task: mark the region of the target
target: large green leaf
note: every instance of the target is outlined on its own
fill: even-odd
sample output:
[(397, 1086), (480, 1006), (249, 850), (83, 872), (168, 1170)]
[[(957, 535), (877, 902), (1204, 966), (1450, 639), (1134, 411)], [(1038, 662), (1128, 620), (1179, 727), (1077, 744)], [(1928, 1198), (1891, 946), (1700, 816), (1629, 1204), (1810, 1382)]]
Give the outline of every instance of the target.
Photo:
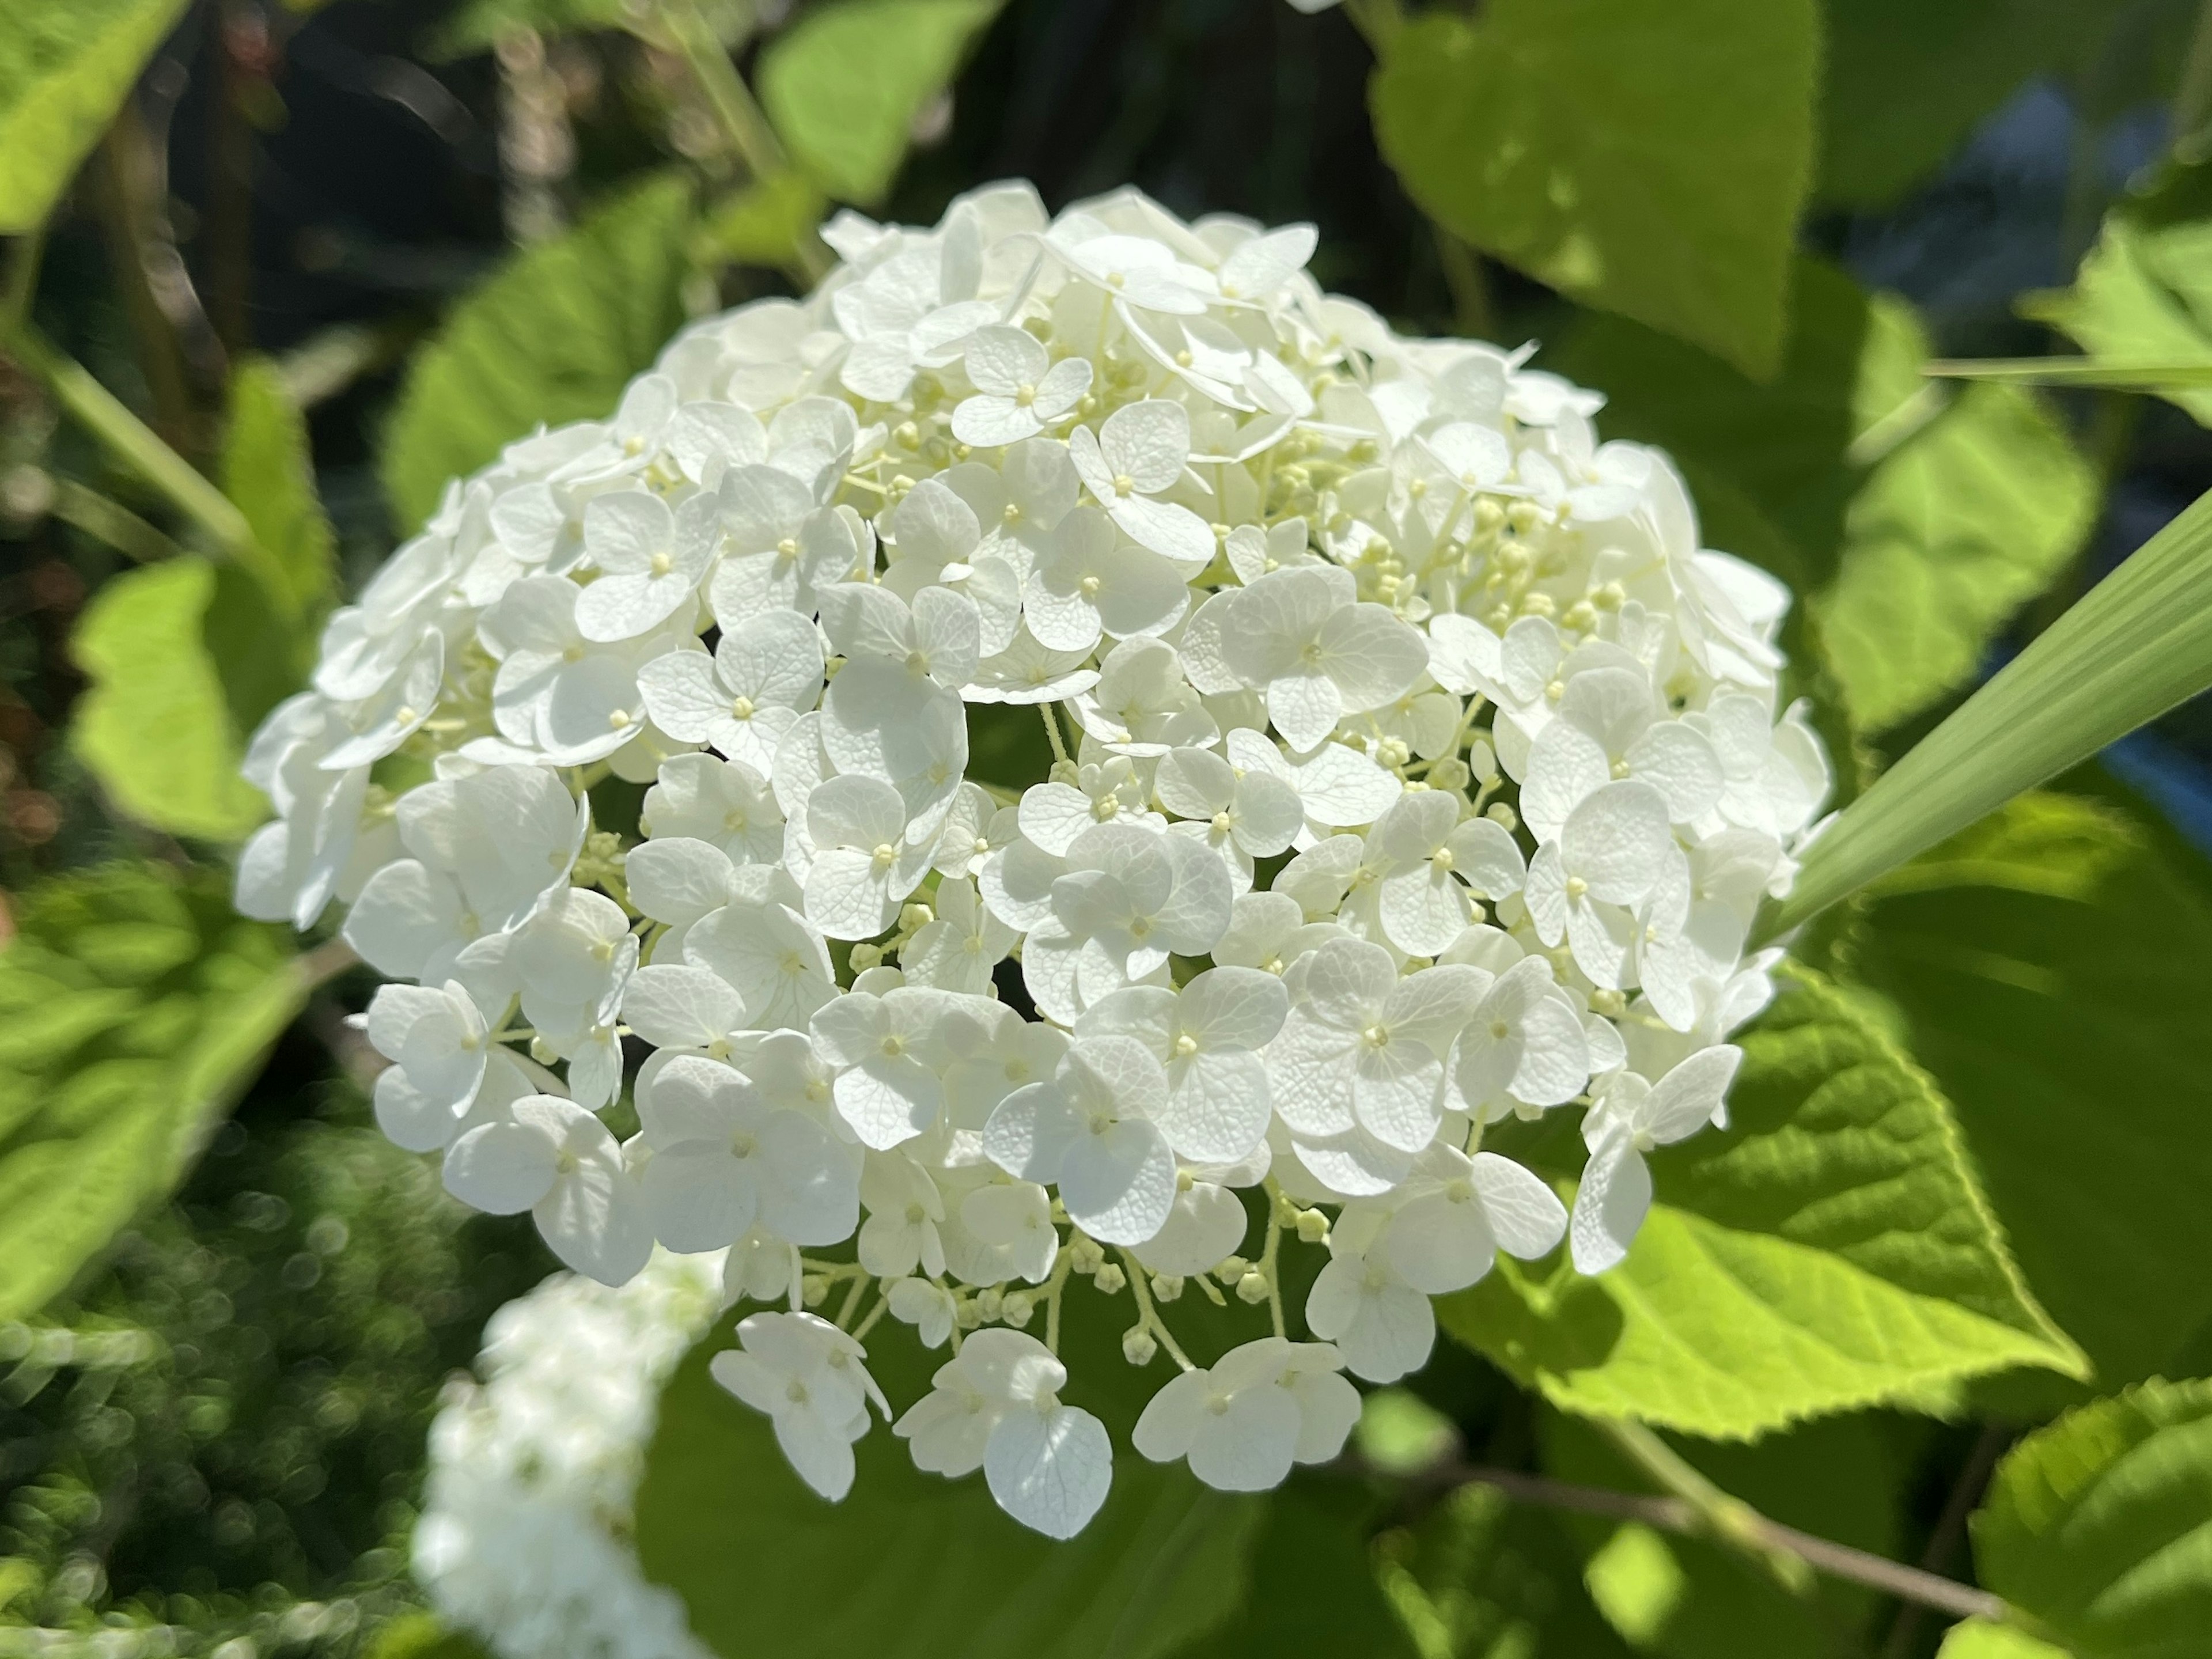
[(2212, 1629), (2212, 1380), (2174, 1383), (2154, 1382), (2081, 1407), (2021, 1443), (2002, 1462), (1972, 1528), (1978, 1574), (1988, 1588), (2039, 1620), (2081, 1659), (2200, 1659)]
[[(1908, 1397), (1945, 1382), (2027, 1364), (2078, 1373), (2085, 1362), (2028, 1295), (1980, 1191), (1943, 1096), (1848, 994), (1800, 969), (1773, 1007), (1741, 1039), (1746, 1059), (1730, 1095), (1731, 1125), (1652, 1154), (1656, 1202), (1626, 1263), (1597, 1279), (1581, 1277), (1562, 1259), (1522, 1270), (1504, 1262), (1483, 1283), (1437, 1304), (1445, 1328), (1570, 1412), (1629, 1418), (1714, 1438), (1748, 1438), (1804, 1418)], [(1526, 1151), (1557, 1173), (1555, 1130)]]
[(435, 507), (447, 480), (491, 461), (506, 444), (538, 427), (609, 415), (630, 377), (647, 367), (684, 318), (681, 299), (691, 212), (690, 186), (681, 176), (663, 173), (635, 186), (560, 240), (523, 252), (459, 306), (410, 365), (386, 435), (381, 477), (396, 516), (411, 530)]
[(491, 50), (504, 35), (527, 30), (547, 35), (623, 28), (635, 15), (627, 0), (465, 0), (444, 16), (429, 39), (428, 54), (434, 58), (454, 58)]
[(1933, 7), (1915, 0), (1829, 0), (1821, 103), (1822, 135), (1818, 191), (1824, 203), (1851, 208), (1883, 207), (1942, 163), (1979, 123), (2032, 75), (2047, 69), (2065, 70), (2094, 55), (2112, 27), (2111, 9), (2073, 0), (1949, 0)]
[(2015, 386), (1973, 385), (1953, 398), (1920, 376), (1929, 343), (1911, 307), (1892, 295), (1869, 295), (1832, 266), (1801, 261), (1792, 328), (1780, 374), (1763, 386), (1694, 349), (1620, 319), (1592, 319), (1570, 336), (1558, 356), (1562, 371), (1608, 390), (1607, 433), (1661, 445), (1678, 459), (1698, 501), (1711, 542), (1767, 565), (1806, 595), (1818, 645), (1858, 729), (1878, 732), (1911, 717), (1972, 678), (1993, 636), (2078, 551), (2093, 525), (2097, 497), (2094, 478), (2063, 431), (2031, 392)]
[(304, 989), (280, 930), (236, 917), (222, 877), (211, 872), (181, 876), (167, 866), (121, 864), (52, 880), (21, 896), (18, 936), (0, 956), (0, 1320), (24, 1318), (59, 1291), (112, 1236), (178, 1180), (211, 1123), (252, 1079), (262, 1055), (298, 1008)]
[(72, 653), (91, 683), (75, 709), (71, 744), (119, 810), (141, 822), (170, 832), (216, 841), (239, 840), (268, 816), (265, 800), (240, 775), (242, 722), (237, 720), (204, 635), (222, 577), (215, 564), (195, 555), (122, 574), (102, 587), (82, 616), (72, 640)]
[(1684, 0), (1658, 8), (1638, 0), (1492, 0), (1474, 22), (1442, 13), (1425, 15), (1395, 33), (1370, 90), (1377, 141), (1415, 201), (1449, 230), (1569, 295), (1697, 343), (1755, 375), (1769, 374), (1782, 361), (1796, 222), (1811, 171), (1820, 21), (1814, 0)]
[[(1709, 1540), (1664, 1534), (1641, 1522), (1617, 1522), (1589, 1517), (1567, 1523), (1588, 1556), (1586, 1581), (1604, 1615), (1638, 1650), (1671, 1659), (1758, 1659), (1830, 1650), (1836, 1630), (1862, 1632), (1884, 1602), (1863, 1587), (1826, 1579), (1809, 1601), (1788, 1595), (1730, 1550)], [(1804, 1425), (1750, 1446), (1678, 1440), (1674, 1448), (1723, 1490), (1782, 1523), (1880, 1555), (1894, 1557), (1901, 1548), (1912, 1428), (1907, 1419), (1859, 1413)], [(1558, 1478), (1611, 1490), (1650, 1490), (1650, 1479), (1583, 1422), (1551, 1413), (1542, 1425), (1543, 1467)]]
[[(1121, 1358), (1117, 1325), (1133, 1315), (1126, 1295), (1109, 1305), (1078, 1281), (1061, 1334), (1072, 1379), (1062, 1397), (1099, 1415), (1118, 1448), (1108, 1504), (1075, 1540), (1057, 1544), (1018, 1526), (998, 1510), (979, 1475), (952, 1482), (915, 1469), (906, 1445), (879, 1423), (857, 1447), (858, 1477), (842, 1504), (826, 1504), (798, 1480), (777, 1448), (768, 1420), (726, 1394), (708, 1375), (708, 1358), (733, 1340), (726, 1320), (685, 1358), (665, 1394), (636, 1504), (637, 1548), (646, 1574), (684, 1595), (694, 1632), (725, 1659), (1160, 1659), (1226, 1621), (1244, 1600), (1267, 1503), (1200, 1486), (1182, 1465), (1154, 1466), (1129, 1450), (1129, 1431), (1144, 1401), (1165, 1379), (1164, 1361), (1139, 1373)], [(906, 1328), (886, 1322), (871, 1337), (869, 1367), (896, 1407), (920, 1399), (945, 1352), (924, 1353)], [(732, 1563), (773, 1563), (774, 1571), (732, 1571)]]
[(1953, 1626), (1946, 1632), (1937, 1659), (2073, 1659), (2064, 1650), (2041, 1641), (2009, 1625), (1997, 1625), (1975, 1618)]
[(1323, 1651), (1360, 1655), (1362, 1659), (1414, 1659), (1419, 1649), (1378, 1579), (1370, 1540), (1372, 1502), (1367, 1493), (1342, 1479), (1303, 1470), (1267, 1499), (1265, 1521), (1251, 1550), (1251, 1581), (1241, 1605), (1226, 1625), (1207, 1630), (1179, 1651), (1182, 1659), (1274, 1659), (1288, 1651)]
[[(2150, 362), (2212, 363), (2212, 163), (2170, 167), (2150, 190), (2125, 200), (2108, 215), (2099, 241), (2082, 263), (2072, 289), (2036, 297), (2024, 308), (2056, 326), (2096, 358)], [(2197, 384), (2152, 387), (2203, 423), (2212, 424), (2212, 389)]]
[(2037, 793), (1898, 870), (1879, 886), (1856, 949), (1857, 970), (1894, 1000), (1911, 1024), (1913, 1050), (1949, 1096), (2027, 1279), (2051, 1315), (2084, 1346), (2106, 1389), (2136, 1381), (2179, 1364), (2194, 1334), (2211, 1321), (2212, 1193), (2212, 1089), (2199, 1039), (2212, 997), (2212, 875), (2200, 857), (2150, 817), (2075, 796)]
[(26, 234), (43, 222), (132, 88), (142, 69), (185, 9), (185, 0), (15, 0), (0, 9), (0, 235)]
[(995, 14), (1003, 0), (837, 0), (811, 9), (763, 52), (757, 78), (763, 104), (797, 164), (831, 196), (865, 205), (873, 205), (887, 193), (906, 150), (911, 124), (927, 104), (951, 81), (972, 39)]

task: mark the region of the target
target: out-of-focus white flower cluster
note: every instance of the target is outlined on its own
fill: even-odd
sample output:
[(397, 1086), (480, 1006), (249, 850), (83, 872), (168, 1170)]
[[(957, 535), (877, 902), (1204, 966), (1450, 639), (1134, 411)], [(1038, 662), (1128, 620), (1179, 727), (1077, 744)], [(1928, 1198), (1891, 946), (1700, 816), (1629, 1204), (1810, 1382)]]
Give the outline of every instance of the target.
[(561, 1273), (501, 1309), (488, 1326), (476, 1382), (451, 1393), (431, 1429), (425, 1510), (413, 1540), (413, 1571), (445, 1622), (477, 1635), (500, 1659), (709, 1659), (692, 1635), (679, 1597), (642, 1577), (629, 1537), (632, 1506), (664, 1383), (685, 1350), (706, 1330), (717, 1308), (719, 1258), (656, 1252), (636, 1277), (618, 1288)]
[[(1176, 219), (1130, 191), (1048, 216), (1025, 185), (975, 191), (926, 232), (840, 217), (824, 232), (844, 264), (805, 302), (761, 301), (690, 328), (605, 421), (538, 433), (452, 490), (436, 517), (329, 626), (313, 687), (270, 717), (248, 763), (281, 814), (246, 850), (240, 905), (305, 926), (341, 898), (348, 940), (390, 979), (368, 1013), (380, 1122), (402, 1146), (441, 1152), (450, 1189), (489, 1212), (529, 1211), (564, 1261), (611, 1284), (670, 1251), (728, 1250), (726, 1294), (764, 1302), (716, 1374), (764, 1413), (808, 1480), (837, 1498), (881, 1397), (862, 1343), (884, 1310), (952, 1357), (897, 1428), (926, 1468), (984, 1474), (1011, 1513), (1054, 1534), (1079, 1528), (1106, 1493), (1111, 1452), (1095, 1418), (1060, 1401), (1059, 1312), (1073, 1276), (1131, 1300), (1127, 1356), (1185, 1369), (1146, 1413), (1136, 1445), (1224, 1486), (1261, 1486), (1340, 1448), (1355, 1397), (1340, 1371), (1387, 1382), (1421, 1365), (1434, 1338), (1429, 1299), (1559, 1243), (1571, 1220), (1545, 1182), (1480, 1145), (1486, 1124), (1575, 1105), (1590, 1151), (1570, 1231), (1583, 1272), (1619, 1261), (1650, 1201), (1645, 1153), (1720, 1119), (1739, 1052), (1724, 1039), (1768, 1000), (1770, 956), (1743, 957), (1755, 907), (1786, 887), (1829, 772), (1800, 712), (1777, 713), (1784, 587), (1700, 541), (1690, 500), (1663, 455), (1595, 436), (1600, 398), (1480, 343), (1407, 339), (1305, 276), (1313, 229)], [(1160, 1308), (1198, 1274), (1270, 1309), (1275, 1334), (1198, 1370)], [(974, 720), (1042, 721), (1059, 760), (1024, 788), (968, 776)], [(607, 775), (646, 786), (639, 838), (594, 828), (589, 790)], [(1302, 1310), (1282, 1305), (1284, 1236), (1329, 1252)], [(630, 1038), (653, 1051), (635, 1074), (635, 1137), (608, 1131)]]

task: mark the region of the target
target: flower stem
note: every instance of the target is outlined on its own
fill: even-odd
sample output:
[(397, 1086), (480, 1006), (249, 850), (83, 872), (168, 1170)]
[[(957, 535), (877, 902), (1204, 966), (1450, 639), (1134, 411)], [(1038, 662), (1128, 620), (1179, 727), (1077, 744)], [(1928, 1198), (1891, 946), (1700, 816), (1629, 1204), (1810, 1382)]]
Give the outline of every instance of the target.
[(1155, 1338), (1183, 1371), (1198, 1370), (1170, 1333), (1156, 1310), (1149, 1289), (1148, 1271), (1130, 1249), (1122, 1247), (1119, 1252), (1124, 1261), (1131, 1288), (1139, 1311), (1139, 1327)]
[(1057, 720), (1048, 702), (1037, 704), (1056, 763), (1066, 763), (1069, 758)]
[(1262, 1254), (1258, 1267), (1266, 1283), (1273, 1334), (1279, 1340), (1286, 1338), (1286, 1326), (1279, 1282), (1279, 1259), (1285, 1209), (1288, 1202), (1271, 1176), (1265, 1183), (1268, 1200), (1268, 1218)]

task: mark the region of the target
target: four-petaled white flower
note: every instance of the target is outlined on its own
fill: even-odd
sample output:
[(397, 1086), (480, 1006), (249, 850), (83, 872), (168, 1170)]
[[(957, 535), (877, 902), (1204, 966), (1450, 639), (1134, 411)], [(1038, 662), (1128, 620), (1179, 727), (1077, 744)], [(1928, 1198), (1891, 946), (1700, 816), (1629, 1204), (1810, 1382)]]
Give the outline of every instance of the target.
[(1285, 568), (1263, 576), (1238, 592), (1223, 629), (1224, 662), (1248, 687), (1264, 692), (1269, 719), (1295, 751), (1311, 750), (1328, 738), (1344, 715), (1382, 707), (1413, 688), (1427, 665), (1428, 649), (1419, 633), (1383, 605), (1358, 601), (1352, 574), (1333, 566)]
[(1011, 445), (1032, 437), (1067, 416), (1089, 391), (1093, 376), (1090, 362), (1075, 356), (1054, 363), (1044, 346), (1023, 329), (994, 325), (979, 329), (968, 338), (964, 359), (966, 371), (978, 394), (959, 403), (951, 417), (954, 434), (961, 442), (984, 447)]
[(849, 1492), (855, 1471), (852, 1444), (867, 1433), (870, 1402), (889, 1419), (890, 1407), (865, 1365), (865, 1350), (848, 1334), (811, 1313), (772, 1311), (750, 1314), (736, 1327), (740, 1346), (715, 1354), (708, 1365), (714, 1379), (738, 1400), (770, 1417), (779, 1445), (801, 1479), (823, 1498), (837, 1503)]
[(1207, 524), (1185, 506), (1158, 499), (1179, 484), (1192, 450), (1189, 415), (1181, 404), (1163, 399), (1147, 399), (1125, 406), (1109, 416), (1097, 432), (1079, 425), (1069, 436), (1069, 452), (1083, 483), (1118, 527), (1142, 546), (1193, 570), (1212, 561), (1217, 544)]
[(1222, 1491), (1269, 1491), (1281, 1483), (1295, 1463), (1325, 1463), (1339, 1455), (1361, 1412), (1358, 1391), (1340, 1375), (1344, 1358), (1328, 1343), (1297, 1343), (1269, 1336), (1233, 1348), (1211, 1367), (1182, 1373), (1155, 1395), (1139, 1418), (1132, 1438), (1138, 1450), (1156, 1463), (1185, 1459), (1197, 1479)]
[(1741, 1049), (1724, 1043), (1700, 1049), (1668, 1071), (1654, 1085), (1633, 1072), (1621, 1072), (1609, 1080), (1583, 1123), (1583, 1138), (1591, 1152), (1575, 1198), (1571, 1233), (1572, 1257), (1578, 1271), (1593, 1275), (1605, 1271), (1623, 1261), (1650, 1207), (1654, 1189), (1644, 1152), (1681, 1139), (1717, 1119), (1742, 1056)]
[(815, 707), (822, 692), (824, 660), (820, 636), (811, 623), (791, 611), (768, 611), (726, 629), (711, 658), (699, 652), (676, 651), (643, 665), (638, 676), (648, 713), (656, 726), (679, 741), (706, 744), (731, 760), (744, 763), (765, 777), (773, 769), (776, 749), (801, 714)]

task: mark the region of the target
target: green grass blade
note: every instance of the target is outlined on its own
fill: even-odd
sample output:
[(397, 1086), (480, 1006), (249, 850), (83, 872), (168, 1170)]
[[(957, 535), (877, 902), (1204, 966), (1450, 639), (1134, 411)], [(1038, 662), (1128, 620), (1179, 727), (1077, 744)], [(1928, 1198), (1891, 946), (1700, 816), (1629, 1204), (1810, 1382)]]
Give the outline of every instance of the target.
[(1933, 361), (1922, 371), (1929, 377), (2062, 387), (2095, 388), (2153, 392), (2212, 386), (2212, 361), (2136, 360), (2061, 356), (2036, 358)]
[(2068, 769), (2212, 684), (2212, 494), (2199, 499), (2091, 592), (1856, 799), (1809, 849), (1790, 897), (1770, 909), (1760, 932), (1769, 939), (1790, 929), (2025, 791)]

